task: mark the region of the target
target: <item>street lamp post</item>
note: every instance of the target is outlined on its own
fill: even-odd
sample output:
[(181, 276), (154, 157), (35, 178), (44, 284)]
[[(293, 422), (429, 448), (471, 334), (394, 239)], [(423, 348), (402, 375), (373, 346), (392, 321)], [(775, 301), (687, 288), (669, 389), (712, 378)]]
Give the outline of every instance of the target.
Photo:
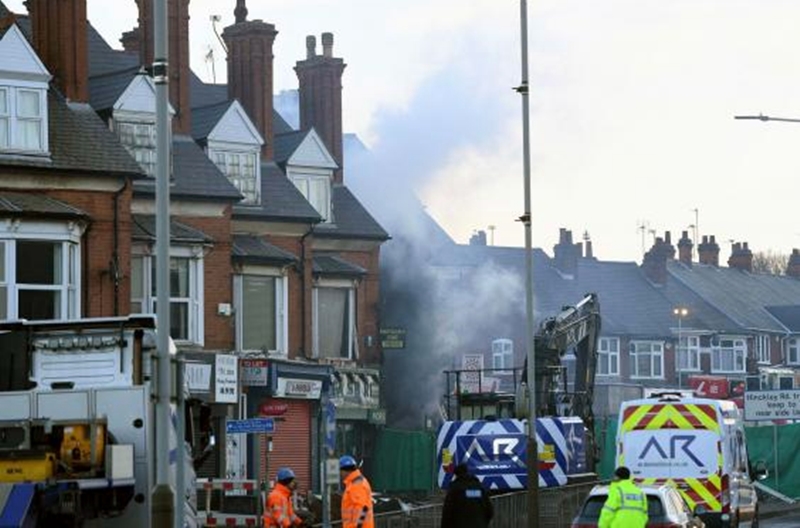
[[(683, 388), (683, 376), (682, 376), (684, 368), (681, 364), (681, 349), (685, 353), (687, 352), (685, 347), (683, 347), (682, 336), (682, 319), (688, 315), (688, 309), (684, 307), (677, 307), (673, 309), (673, 314), (678, 318), (678, 343), (676, 349), (676, 371), (678, 378), (678, 388), (682, 390)], [(684, 362), (688, 364), (688, 356), (684, 356)]]

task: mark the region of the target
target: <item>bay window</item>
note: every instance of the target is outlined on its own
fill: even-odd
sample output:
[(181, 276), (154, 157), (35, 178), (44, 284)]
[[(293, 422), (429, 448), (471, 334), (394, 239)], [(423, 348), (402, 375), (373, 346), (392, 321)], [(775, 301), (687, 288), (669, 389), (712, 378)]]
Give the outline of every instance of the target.
[(331, 193), (330, 176), (329, 172), (311, 173), (300, 173), (289, 171), (289, 178), (305, 198), (327, 223), (331, 221)]
[(131, 155), (139, 164), (148, 176), (154, 177), (156, 165), (156, 132), (154, 122), (144, 121), (117, 121), (116, 126), (117, 132), (121, 143)]
[[(203, 259), (193, 255), (191, 251), (173, 248), (173, 255), (169, 261), (170, 284), (170, 334), (173, 340), (203, 344)], [(152, 255), (133, 255), (131, 263), (131, 312), (155, 314), (157, 310), (156, 275), (156, 257)]]
[(211, 155), (211, 159), (220, 170), (239, 191), (244, 197), (243, 204), (257, 204), (260, 200), (260, 177), (259, 156), (257, 151), (244, 151), (214, 150)]
[(677, 370), (681, 372), (688, 371), (700, 371), (700, 345), (698, 336), (680, 336), (677, 351)]
[(47, 125), (47, 105), (45, 89), (22, 83), (18, 85), (0, 85), (0, 150), (6, 150), (24, 153), (44, 153), (48, 150)]

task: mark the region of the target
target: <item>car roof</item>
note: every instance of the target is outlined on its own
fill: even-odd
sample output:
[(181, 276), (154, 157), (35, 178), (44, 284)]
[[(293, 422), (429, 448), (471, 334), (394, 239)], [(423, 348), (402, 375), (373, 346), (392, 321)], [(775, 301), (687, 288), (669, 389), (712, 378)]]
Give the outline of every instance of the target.
[[(668, 484), (651, 485), (647, 484), (637, 484), (637, 486), (644, 492), (648, 494), (659, 494), (667, 490), (676, 488)], [(609, 485), (595, 485), (589, 493), (589, 496), (607, 495), (610, 487)]]

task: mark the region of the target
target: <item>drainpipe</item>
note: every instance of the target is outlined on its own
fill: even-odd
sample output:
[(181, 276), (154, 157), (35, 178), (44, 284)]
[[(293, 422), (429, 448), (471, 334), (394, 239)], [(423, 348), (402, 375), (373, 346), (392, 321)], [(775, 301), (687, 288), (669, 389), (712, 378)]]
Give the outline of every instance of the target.
[(114, 316), (119, 316), (119, 294), (121, 278), (119, 252), (119, 213), (118, 209), (119, 199), (121, 195), (127, 188), (127, 182), (114, 194), (113, 203), (113, 243), (112, 258), (110, 266), (111, 277), (114, 285), (114, 293), (113, 312)]

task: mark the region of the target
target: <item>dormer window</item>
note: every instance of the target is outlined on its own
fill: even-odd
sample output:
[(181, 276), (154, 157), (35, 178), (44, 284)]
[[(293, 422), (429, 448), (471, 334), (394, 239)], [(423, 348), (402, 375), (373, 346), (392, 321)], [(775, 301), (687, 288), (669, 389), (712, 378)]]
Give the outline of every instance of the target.
[(117, 121), (116, 126), (120, 141), (123, 145), (139, 164), (148, 176), (154, 177), (156, 165), (156, 133), (154, 123), (144, 121), (140, 122), (124, 121)]
[(211, 154), (211, 158), (219, 169), (242, 194), (244, 198), (242, 203), (249, 204), (258, 204), (260, 200), (260, 177), (258, 151), (239, 151), (214, 149)]
[(43, 154), (47, 152), (46, 101), (44, 89), (13, 86), (0, 86), (0, 149), (11, 152)]
[(290, 171), (290, 179), (305, 198), (320, 215), (326, 223), (331, 221), (331, 189), (329, 173), (323, 174), (316, 174), (305, 172), (298, 172)]

